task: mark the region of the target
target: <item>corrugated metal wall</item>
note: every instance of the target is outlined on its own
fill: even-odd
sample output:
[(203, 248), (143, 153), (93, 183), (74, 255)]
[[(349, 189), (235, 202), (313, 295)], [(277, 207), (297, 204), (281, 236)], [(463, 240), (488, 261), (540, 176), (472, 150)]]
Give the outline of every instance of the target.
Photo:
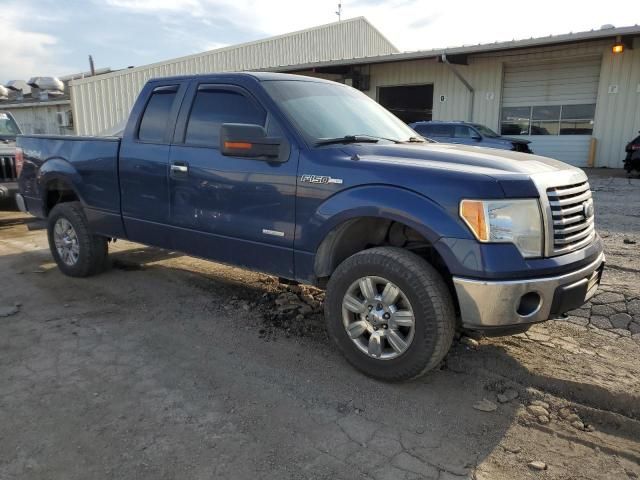
[(636, 39), (632, 49), (627, 49), (621, 54), (613, 54), (609, 47), (604, 54), (600, 76), (600, 84), (596, 109), (594, 135), (598, 142), (597, 147), (596, 166), (604, 166), (614, 168), (622, 167), (625, 155), (624, 148), (629, 141), (636, 136), (640, 128), (640, 39)]
[(392, 44), (363, 18), (352, 19), (264, 40), (190, 56), (71, 82), (71, 93), (74, 117), (78, 134), (83, 135), (95, 134), (110, 128), (126, 119), (138, 93), (146, 81), (152, 78), (177, 75), (231, 71), (256, 70), (300, 64), (387, 54), (398, 51)]
[(56, 102), (53, 104), (39, 104), (31, 106), (21, 106), (17, 107), (9, 105), (7, 106), (2, 105), (0, 108), (5, 111), (9, 111), (14, 117), (24, 134), (43, 134), (68, 135), (74, 133), (72, 129), (58, 126), (57, 119), (57, 112), (63, 112), (71, 109), (70, 102)]

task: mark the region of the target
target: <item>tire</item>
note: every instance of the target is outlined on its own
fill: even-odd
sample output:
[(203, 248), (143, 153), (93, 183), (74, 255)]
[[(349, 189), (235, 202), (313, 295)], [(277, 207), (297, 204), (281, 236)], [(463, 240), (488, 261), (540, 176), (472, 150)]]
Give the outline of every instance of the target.
[[(349, 362), (356, 368), (369, 376), (386, 381), (401, 381), (415, 378), (438, 366), (447, 353), (452, 343), (455, 329), (455, 312), (452, 297), (442, 277), (428, 262), (410, 251), (391, 247), (377, 247), (354, 254), (339, 265), (328, 282), (326, 295), (325, 314), (329, 335)], [(375, 288), (371, 294), (378, 294), (377, 299), (383, 298), (387, 288), (382, 279), (399, 289), (398, 301), (392, 307), (383, 302), (373, 306), (362, 291), (372, 292), (364, 279), (370, 279)], [(412, 310), (413, 316), (413, 327), (403, 326), (393, 322), (396, 316), (409, 318)], [(373, 356), (371, 352), (372, 337), (386, 335), (383, 340), (374, 341)], [(382, 317), (380, 312), (396, 312), (389, 317)], [(366, 329), (363, 334), (357, 335), (364, 325)], [(360, 302), (354, 305), (353, 297)], [(348, 324), (351, 334), (346, 332)], [(397, 341), (398, 336), (402, 338), (402, 342)], [(362, 312), (362, 302), (366, 305)], [(409, 324), (410, 320), (402, 322)]]
[[(108, 252), (108, 243), (106, 238), (92, 234), (89, 229), (87, 220), (79, 202), (67, 202), (57, 204), (50, 212), (47, 226), (49, 246), (53, 257), (61, 271), (66, 275), (73, 277), (85, 277), (97, 274), (105, 269)], [(68, 225), (72, 226), (72, 230), (65, 230), (72, 233), (64, 237), (64, 245), (73, 245), (74, 251), (73, 258), (64, 255), (68, 252), (63, 248), (62, 255), (56, 244), (56, 238), (60, 243), (60, 236), (56, 234), (56, 225), (60, 230)]]

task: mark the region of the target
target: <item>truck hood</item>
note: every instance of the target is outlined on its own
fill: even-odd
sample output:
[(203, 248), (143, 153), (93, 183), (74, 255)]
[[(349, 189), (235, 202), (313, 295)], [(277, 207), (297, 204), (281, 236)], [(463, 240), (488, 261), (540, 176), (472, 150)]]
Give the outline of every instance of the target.
[(360, 160), (387, 163), (391, 165), (403, 165), (423, 166), (427, 168), (441, 168), (485, 175), (500, 179), (514, 175), (518, 176), (539, 174), (563, 171), (581, 171), (577, 168), (557, 160), (536, 155), (504, 150), (471, 146), (434, 143), (425, 144), (359, 144), (342, 146), (343, 151), (351, 156), (357, 154)]

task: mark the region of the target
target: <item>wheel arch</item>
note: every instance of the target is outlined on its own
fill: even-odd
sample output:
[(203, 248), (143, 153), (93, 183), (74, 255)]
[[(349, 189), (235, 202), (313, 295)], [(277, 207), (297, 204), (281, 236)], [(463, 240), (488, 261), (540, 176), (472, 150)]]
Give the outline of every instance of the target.
[[(323, 217), (323, 230), (318, 237), (322, 239), (313, 248), (314, 256), (313, 271), (317, 279), (329, 277), (339, 263), (351, 255), (367, 248), (385, 245), (407, 247), (406, 243), (410, 241), (412, 247), (429, 249), (433, 252), (428, 260), (434, 260), (446, 268), (445, 263), (433, 246), (442, 236), (461, 237), (469, 236), (462, 225), (451, 217), (445, 208), (428, 198), (415, 192), (401, 188), (384, 186), (370, 186), (346, 192), (347, 198), (331, 198), (319, 208), (318, 216)], [(350, 208), (342, 208), (348, 204)]]
[(81, 181), (80, 176), (76, 169), (67, 161), (58, 157), (47, 160), (40, 169), (39, 176), (39, 189), (41, 196), (43, 215), (48, 216), (53, 207), (59, 203), (74, 201), (78, 201), (84, 206), (84, 201), (76, 186)]

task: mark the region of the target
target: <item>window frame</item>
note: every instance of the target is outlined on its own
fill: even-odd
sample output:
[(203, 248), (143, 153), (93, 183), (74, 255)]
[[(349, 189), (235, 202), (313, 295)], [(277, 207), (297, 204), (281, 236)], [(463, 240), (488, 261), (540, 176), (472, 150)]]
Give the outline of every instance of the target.
[[(169, 145), (173, 136), (173, 129), (175, 129), (180, 108), (184, 97), (185, 89), (184, 82), (168, 82), (166, 83), (153, 85), (137, 119), (133, 135), (134, 143), (156, 145)], [(175, 88), (175, 96), (171, 107), (169, 111), (166, 128), (161, 141), (152, 141), (140, 139), (140, 128), (147, 109), (155, 92)]]
[(188, 101), (185, 101), (180, 112), (171, 144), (176, 145), (193, 148), (203, 148), (220, 150), (220, 143), (212, 143), (192, 144), (186, 142), (186, 137), (188, 125), (195, 102), (199, 91), (206, 89), (230, 91), (241, 95), (248, 99), (251, 103), (265, 114), (265, 119), (262, 127), (267, 130), (269, 121), (271, 121), (271, 115), (268, 109), (249, 91), (245, 88), (234, 84), (229, 84), (206, 81), (197, 81), (190, 84), (187, 94)]
[[(502, 106), (500, 110), (500, 117), (499, 128), (501, 136), (528, 136), (553, 137), (577, 135), (584, 135), (593, 136), (593, 131), (595, 124), (596, 111), (597, 107), (597, 103), (570, 103), (566, 104), (538, 105), (514, 106)], [(528, 126), (528, 130), (526, 134), (515, 134), (503, 133), (503, 124), (506, 123), (503, 119), (503, 112), (505, 108), (529, 108)], [(589, 121), (592, 128), (590, 134), (586, 133), (582, 134), (565, 134), (561, 133), (563, 123), (573, 121)], [(587, 106), (585, 105), (593, 106), (593, 118), (564, 118), (564, 108), (572, 106)], [(534, 108), (559, 107), (558, 120), (534, 120)], [(534, 122), (542, 123), (546, 122), (553, 123), (557, 123), (558, 133), (552, 134), (533, 134), (532, 130)]]

